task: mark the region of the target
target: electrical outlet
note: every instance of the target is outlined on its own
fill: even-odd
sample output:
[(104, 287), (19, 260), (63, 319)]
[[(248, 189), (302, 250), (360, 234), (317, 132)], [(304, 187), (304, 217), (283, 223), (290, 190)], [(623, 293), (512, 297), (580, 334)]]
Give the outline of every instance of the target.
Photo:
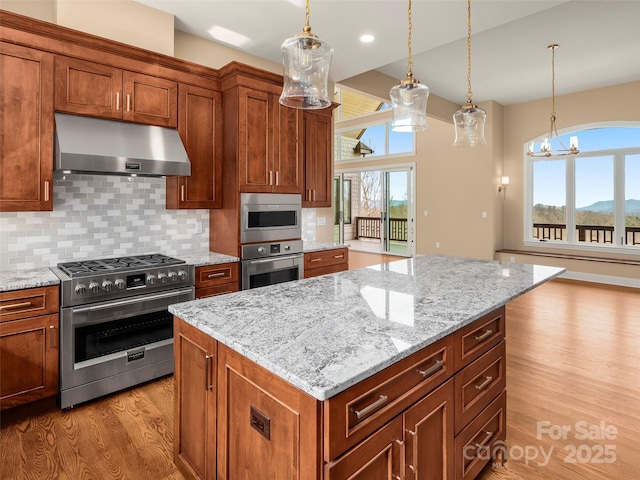
[(440, 242), (436, 242), (436, 248), (439, 249), (440, 247)]
[(511, 263), (515, 263), (515, 257), (513, 256), (512, 255), (510, 259)]
[(326, 217), (317, 217), (317, 220), (316, 225), (319, 226), (325, 226), (326, 224)]
[(482, 218), (487, 218), (487, 213), (488, 212), (484, 211), (482, 213)]
[(195, 232), (196, 234), (200, 234), (203, 233), (203, 226), (202, 222), (198, 221), (197, 221), (195, 225)]
[(428, 215), (428, 211), (426, 210), (425, 209), (423, 213), (426, 218)]

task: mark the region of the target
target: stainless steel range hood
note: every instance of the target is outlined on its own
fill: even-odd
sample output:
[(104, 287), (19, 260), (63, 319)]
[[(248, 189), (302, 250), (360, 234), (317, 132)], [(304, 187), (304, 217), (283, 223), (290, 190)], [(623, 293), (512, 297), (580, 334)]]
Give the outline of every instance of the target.
[(160, 177), (165, 176), (190, 176), (191, 166), (184, 146), (177, 131), (170, 128), (152, 126), (66, 114), (56, 113), (55, 156), (55, 170), (67, 173), (85, 173), (107, 175), (128, 175)]

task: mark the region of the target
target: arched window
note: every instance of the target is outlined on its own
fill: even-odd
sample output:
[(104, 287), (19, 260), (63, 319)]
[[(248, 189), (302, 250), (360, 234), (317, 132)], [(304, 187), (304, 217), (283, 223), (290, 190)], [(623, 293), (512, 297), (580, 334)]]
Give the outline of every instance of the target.
[(586, 126), (572, 132), (564, 131), (561, 140), (568, 146), (569, 136), (578, 136), (580, 154), (564, 157), (532, 158), (525, 155), (525, 245), (540, 247), (548, 246), (590, 250), (603, 250), (640, 253), (640, 122), (618, 122)]

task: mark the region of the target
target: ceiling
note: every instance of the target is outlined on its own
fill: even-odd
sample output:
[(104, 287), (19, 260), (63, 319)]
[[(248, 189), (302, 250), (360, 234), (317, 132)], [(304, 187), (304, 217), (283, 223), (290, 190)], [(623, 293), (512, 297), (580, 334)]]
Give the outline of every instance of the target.
[[(551, 53), (546, 47), (554, 42), (561, 46), (556, 52), (556, 95), (640, 80), (640, 0), (581, 0), (563, 1), (541, 0), (472, 0), (472, 82), (474, 103), (492, 100), (505, 105), (551, 96)], [(371, 70), (377, 70), (399, 80), (406, 76), (408, 51), (407, 42), (408, 25), (407, 0), (310, 0), (310, 22), (313, 32), (334, 48), (330, 77), (336, 83)], [(213, 27), (240, 34), (243, 44), (234, 39), (227, 45), (280, 64), (280, 46), (285, 39), (302, 31), (305, 15), (303, 0), (135, 0), (140, 3), (174, 14), (176, 29), (214, 41)], [(467, 4), (465, 0), (413, 0), (412, 28), (413, 76), (430, 88), (431, 93), (459, 104), (466, 104), (467, 74)], [(358, 39), (365, 32), (377, 37), (372, 43), (364, 44)]]

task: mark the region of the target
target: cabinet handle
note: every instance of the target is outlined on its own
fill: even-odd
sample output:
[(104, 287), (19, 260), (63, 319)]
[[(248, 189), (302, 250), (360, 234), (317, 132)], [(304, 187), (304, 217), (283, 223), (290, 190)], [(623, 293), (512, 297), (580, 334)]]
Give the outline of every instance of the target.
[(493, 435), (493, 432), (487, 431), (483, 433), (487, 434), (486, 435), (485, 439), (480, 443), (476, 443), (475, 445), (477, 449), (481, 448), (486, 446), (486, 445)]
[(414, 474), (415, 476), (416, 471), (415, 467), (413, 465), (409, 464), (407, 464), (407, 468), (409, 468)]
[(128, 94), (126, 96), (126, 108), (127, 112), (130, 112), (131, 108), (131, 96), (132, 95)]
[(269, 185), (273, 185), (273, 171), (269, 171)]
[(213, 356), (211, 355), (207, 355), (205, 356), (206, 368), (206, 390), (211, 390), (213, 389), (213, 385), (211, 381), (211, 365)]
[(0, 311), (5, 310), (12, 310), (25, 307), (29, 307), (32, 306), (32, 302), (23, 302), (21, 303), (12, 304), (8, 305), (0, 306)]
[(49, 181), (45, 181), (44, 184), (44, 198), (45, 202), (49, 201), (50, 195), (50, 183)]
[(443, 367), (445, 361), (441, 360), (437, 360), (432, 366), (425, 370), (418, 370), (416, 371), (424, 377), (422, 378), (426, 378), (429, 376), (433, 373), (439, 370)]
[(321, 258), (314, 258), (310, 259), (310, 262), (318, 262), (322, 260)]
[(226, 272), (216, 272), (218, 273), (213, 273), (208, 275), (209, 280), (210, 279), (220, 277), (222, 277), (226, 275)]
[(475, 388), (479, 390), (482, 390), (492, 382), (493, 378), (492, 376), (485, 376), (485, 381), (483, 382), (479, 385), (475, 385)]
[(120, 109), (120, 92), (116, 92), (116, 111), (119, 111)]
[(374, 402), (361, 410), (353, 410), (354, 414), (355, 414), (357, 419), (359, 419), (367, 415), (381, 406), (388, 401), (388, 397), (385, 395), (379, 395), (379, 398)]
[(339, 254), (341, 255), (334, 255), (333, 258), (336, 259), (342, 259), (344, 258), (344, 254)]
[(487, 329), (483, 334), (473, 337), (479, 342), (484, 340), (493, 334), (493, 330), (491, 329)]
[(316, 189), (313, 189), (313, 200), (315, 203), (316, 199)]
[(181, 187), (181, 202), (184, 202), (185, 200), (185, 187), (183, 184)]
[(55, 348), (55, 326), (52, 325), (48, 328), (50, 328), (50, 348)]
[(410, 435), (415, 436), (417, 435), (417, 432), (416, 431), (408, 430), (407, 431)]

